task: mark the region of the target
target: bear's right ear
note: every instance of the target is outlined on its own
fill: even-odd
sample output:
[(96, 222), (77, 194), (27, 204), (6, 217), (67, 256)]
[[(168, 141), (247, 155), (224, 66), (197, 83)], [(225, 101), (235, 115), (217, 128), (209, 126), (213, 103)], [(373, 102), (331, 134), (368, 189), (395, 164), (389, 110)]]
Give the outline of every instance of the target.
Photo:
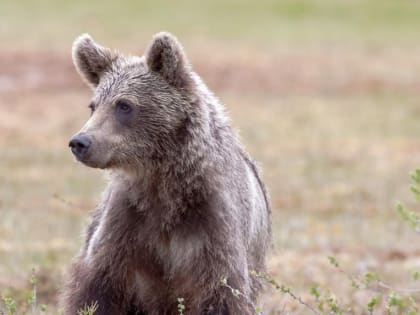
[(94, 88), (99, 84), (100, 79), (103, 74), (111, 65), (116, 56), (108, 49), (101, 46), (94, 42), (92, 38), (87, 34), (83, 34), (76, 39), (73, 44), (72, 53), (73, 62), (80, 75), (85, 79), (88, 84)]

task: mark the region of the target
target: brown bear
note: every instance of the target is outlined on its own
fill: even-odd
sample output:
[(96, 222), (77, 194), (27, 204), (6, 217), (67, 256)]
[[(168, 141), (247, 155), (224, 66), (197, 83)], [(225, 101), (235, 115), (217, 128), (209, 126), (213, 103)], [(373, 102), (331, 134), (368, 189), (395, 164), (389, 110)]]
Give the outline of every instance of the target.
[(167, 33), (158, 33), (153, 39), (144, 56), (125, 56), (98, 45), (87, 35), (80, 36), (73, 44), (73, 61), (79, 73), (95, 91), (90, 105), (91, 116), (81, 131), (72, 138), (69, 145), (77, 160), (88, 166), (108, 170), (109, 183), (87, 229), (85, 244), (71, 267), (62, 295), (62, 305), (65, 315), (74, 315), (85, 306), (97, 302), (98, 306), (95, 315), (137, 314), (158, 315), (178, 314), (178, 298), (184, 298), (184, 314), (231, 315), (255, 314), (254, 305), (261, 285), (251, 271), (264, 272), (266, 253), (270, 243), (270, 212), (265, 189), (254, 163), (239, 142), (221, 105), (192, 69), (181, 46), (175, 37)]

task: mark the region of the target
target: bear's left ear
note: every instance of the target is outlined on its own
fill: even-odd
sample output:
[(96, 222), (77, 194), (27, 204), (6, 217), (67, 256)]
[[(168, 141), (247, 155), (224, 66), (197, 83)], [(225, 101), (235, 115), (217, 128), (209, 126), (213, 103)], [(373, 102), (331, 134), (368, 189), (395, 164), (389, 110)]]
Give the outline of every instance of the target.
[(171, 85), (178, 88), (188, 88), (192, 81), (190, 72), (191, 72), (190, 66), (183, 49), (181, 45), (174, 36), (166, 32), (162, 32), (155, 35), (150, 45), (145, 54), (146, 63), (150, 70), (159, 74)]

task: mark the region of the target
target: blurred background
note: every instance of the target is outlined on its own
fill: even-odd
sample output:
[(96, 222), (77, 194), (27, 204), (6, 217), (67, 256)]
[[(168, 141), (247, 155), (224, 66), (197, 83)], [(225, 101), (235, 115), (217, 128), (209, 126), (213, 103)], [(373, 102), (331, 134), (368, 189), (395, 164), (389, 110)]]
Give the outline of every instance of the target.
[[(56, 313), (56, 297), (65, 271), (82, 242), (81, 232), (86, 225), (89, 212), (99, 200), (105, 181), (102, 173), (75, 163), (67, 145), (69, 138), (83, 125), (89, 115), (90, 90), (77, 75), (71, 60), (71, 44), (79, 34), (87, 32), (99, 43), (128, 53), (141, 55), (154, 33), (164, 30), (174, 33), (183, 44), (195, 69), (226, 106), (234, 124), (251, 154), (259, 162), (271, 196), (273, 232), (273, 249), (269, 259), (269, 272), (279, 282), (288, 285), (303, 299), (311, 301), (310, 288), (315, 283), (336, 295), (341, 304), (351, 306), (355, 314), (360, 314), (373, 293), (354, 290), (347, 279), (328, 263), (327, 256), (337, 257), (343, 269), (356, 274), (374, 270), (394, 286), (412, 287), (411, 273), (420, 269), (419, 237), (402, 222), (395, 210), (397, 200), (414, 203), (409, 191), (409, 172), (420, 164), (420, 2), (415, 0), (264, 0), (257, 1), (221, 0), (191, 1), (104, 1), (2, 0), (0, 4), (0, 293), (13, 296), (19, 301), (26, 300), (31, 268), (35, 267), (38, 277), (38, 298), (52, 314)], [(308, 310), (292, 299), (267, 288), (259, 303), (267, 314), (309, 314)]]

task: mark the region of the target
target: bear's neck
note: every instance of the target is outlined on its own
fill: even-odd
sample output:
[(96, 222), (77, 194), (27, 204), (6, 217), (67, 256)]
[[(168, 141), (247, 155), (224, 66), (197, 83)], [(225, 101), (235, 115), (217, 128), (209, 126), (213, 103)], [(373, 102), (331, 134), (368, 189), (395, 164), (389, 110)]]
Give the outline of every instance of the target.
[(125, 194), (129, 204), (133, 205), (139, 213), (146, 217), (151, 216), (160, 222), (162, 227), (167, 230), (171, 227), (182, 221), (182, 218), (202, 207), (214, 192), (209, 187), (220, 187), (219, 183), (222, 177), (227, 175), (222, 173), (230, 159), (223, 154), (227, 147), (235, 144), (235, 138), (232, 133), (230, 127), (217, 119), (214, 114), (210, 112), (205, 126), (193, 125), (190, 129), (183, 140), (175, 147), (176, 149), (154, 160), (149, 161), (135, 170), (115, 172), (111, 181), (118, 183), (120, 194)]
[[(134, 210), (150, 224), (158, 226), (163, 230), (168, 231), (182, 221), (182, 218), (199, 208), (208, 198), (211, 192), (208, 188), (213, 177), (209, 164), (201, 160), (202, 161), (185, 161), (178, 164), (173, 162), (167, 163), (160, 163), (158, 168), (144, 170), (135, 175), (118, 172), (113, 173), (110, 181), (111, 189), (116, 192), (120, 196), (119, 200), (127, 200), (121, 204), (128, 205), (129, 211)], [(140, 173), (142, 177), (137, 177)]]

